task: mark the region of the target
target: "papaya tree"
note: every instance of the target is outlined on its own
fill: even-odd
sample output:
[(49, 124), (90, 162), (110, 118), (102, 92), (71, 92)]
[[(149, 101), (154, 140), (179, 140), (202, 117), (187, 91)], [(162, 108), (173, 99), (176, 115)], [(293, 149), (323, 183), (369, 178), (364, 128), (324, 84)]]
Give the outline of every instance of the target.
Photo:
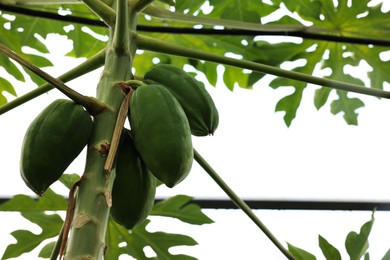
[[(27, 195), (17, 195), (0, 206), (0, 210), (21, 212), (23, 217), (41, 227), (43, 231), (38, 235), (21, 229), (12, 233), (18, 242), (8, 246), (2, 259), (16, 257), (45, 243), (39, 256), (54, 259), (117, 259), (124, 253), (138, 259), (148, 259), (143, 250), (146, 246), (151, 246), (159, 259), (193, 259), (187, 255), (175, 255), (168, 251), (172, 246), (197, 244), (195, 240), (185, 235), (147, 231), (148, 216), (164, 216), (176, 218), (186, 223), (198, 225), (212, 222), (188, 196), (180, 195), (154, 203), (156, 188), (160, 184), (173, 188), (186, 178), (194, 161), (202, 167), (230, 198), (254, 223), (287, 259), (313, 259), (311, 255), (291, 245), (285, 246), (280, 242), (237, 194), (232, 190), (193, 146), (191, 136), (209, 137), (218, 127), (218, 109), (205, 88), (205, 84), (216, 85), (218, 78), (222, 78), (226, 87), (233, 90), (236, 86), (250, 89), (267, 75), (275, 76), (269, 86), (274, 89), (292, 86), (293, 92), (283, 97), (276, 103), (275, 111), (285, 112), (284, 121), (288, 127), (292, 124), (302, 100), (304, 91), (312, 86), (317, 86), (313, 99), (315, 108), (319, 109), (329, 104), (332, 115), (342, 113), (346, 124), (358, 125), (358, 110), (364, 106), (364, 95), (388, 99), (390, 94), (383, 86), (389, 81), (389, 63), (382, 58), (390, 46), (389, 33), (390, 18), (380, 2), (374, 6), (370, 0), (309, 1), (271, 0), (267, 1), (167, 0), (70, 0), (63, 3), (56, 1), (17, 0), (12, 2), (0, 0), (1, 21), (3, 28), (0, 32), (0, 65), (9, 76), (0, 76), (0, 114), (6, 113), (49, 91), (60, 91), (64, 98), (53, 101), (31, 124), (26, 133), (21, 153), (21, 179), (40, 197), (35, 200)], [(48, 50), (42, 40), (52, 33), (61, 34), (73, 41), (73, 49), (66, 55), (86, 59), (82, 63), (55, 78), (41, 69), (52, 64), (44, 55)], [(66, 85), (69, 81), (84, 76), (99, 67), (103, 68), (99, 81), (87, 83), (96, 85), (96, 96), (86, 96)], [(367, 75), (370, 84), (366, 87), (360, 78), (345, 73), (344, 68), (348, 66), (357, 67), (363, 61), (373, 69)], [(87, 152), (83, 174), (64, 174), (68, 165), (78, 156), (85, 146)], [(39, 86), (26, 94), (18, 96), (9, 79), (20, 81), (26, 80), (26, 74)], [(361, 243), (354, 234), (348, 237), (349, 253), (359, 259), (368, 250), (365, 244), (357, 248), (354, 243)], [(52, 190), (51, 185), (58, 180), (70, 189), (67, 200)], [(363, 225), (361, 234), (365, 243), (374, 220)], [(189, 67), (206, 78), (204, 83), (200, 82), (184, 69)], [(66, 211), (64, 220), (57, 214), (47, 215), (45, 211)], [(262, 36), (280, 36), (279, 43), (272, 43)], [(334, 248), (324, 239), (320, 239), (321, 248)], [(286, 62), (295, 63), (290, 69), (283, 69)], [(332, 71), (324, 76), (317, 76), (318, 71)], [(301, 41), (288, 41), (289, 37), (298, 37)], [(127, 119), (131, 129), (123, 128)], [(352, 98), (348, 93), (363, 94)], [(57, 242), (46, 242), (55, 236)]]

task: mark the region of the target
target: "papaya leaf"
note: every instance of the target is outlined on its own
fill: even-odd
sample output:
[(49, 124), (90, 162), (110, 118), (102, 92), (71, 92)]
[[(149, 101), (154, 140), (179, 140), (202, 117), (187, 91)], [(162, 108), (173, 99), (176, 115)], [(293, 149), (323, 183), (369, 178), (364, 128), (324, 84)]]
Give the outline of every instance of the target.
[[(169, 249), (176, 246), (192, 246), (197, 245), (196, 241), (187, 236), (178, 234), (171, 234), (163, 232), (155, 232), (151, 233), (146, 230), (147, 225), (150, 223), (150, 220), (146, 220), (141, 224), (130, 231), (124, 228), (110, 219), (108, 225), (106, 236), (107, 248), (105, 259), (119, 259), (120, 254), (127, 254), (137, 259), (178, 259), (176, 260), (186, 259), (191, 260), (196, 258), (186, 255), (181, 254), (179, 255), (174, 255), (169, 252)], [(147, 257), (143, 249), (148, 246), (153, 250), (157, 257)]]
[(296, 260), (316, 260), (316, 257), (310, 253), (304, 250), (294, 246), (288, 243), (288, 249), (290, 253), (294, 256)]
[[(3, 256), (3, 259), (17, 257), (24, 253), (28, 253), (42, 243), (47, 239), (58, 235), (60, 229), (63, 222), (61, 218), (56, 214), (50, 215), (45, 214), (45, 211), (65, 210), (67, 206), (67, 202), (65, 198), (48, 189), (42, 198), (34, 199), (25, 195), (16, 195), (10, 200), (0, 205), (0, 211), (20, 211), (23, 217), (41, 227), (42, 231), (40, 234), (35, 234), (29, 231), (23, 230), (18, 230), (11, 233), (18, 242), (8, 246)], [(146, 226), (151, 222), (147, 219), (144, 223), (130, 231), (110, 220), (108, 225), (107, 234), (107, 244), (108, 248), (105, 259), (118, 259), (120, 254), (128, 254), (138, 259), (153, 259), (145, 257), (144, 248), (149, 245), (156, 254), (159, 259), (196, 259), (186, 255), (174, 255), (169, 252), (169, 249), (176, 246), (192, 246), (197, 244), (195, 240), (185, 235), (160, 232), (151, 233), (146, 230)], [(184, 195), (178, 195), (155, 204), (152, 215), (161, 216), (172, 217), (191, 224), (197, 224), (199, 225), (214, 222), (203, 213), (197, 204), (190, 203), (191, 197)], [(61, 178), (61, 182), (70, 187), (80, 178), (75, 174), (64, 174)], [(39, 256), (45, 258), (49, 256), (54, 244), (50, 243), (43, 247)], [(127, 246), (122, 246), (124, 242)]]
[(15, 195), (14, 197), (0, 205), (0, 211), (15, 211), (23, 213), (50, 210), (50, 211), (63, 210), (67, 209), (67, 200), (62, 196), (57, 194), (50, 189), (48, 189), (43, 196), (38, 199), (34, 199), (29, 196), (21, 194)]
[(348, 234), (345, 242), (345, 246), (348, 254), (349, 255), (351, 260), (359, 260), (366, 252), (369, 246), (368, 242), (368, 238), (372, 228), (374, 221), (374, 211), (372, 214), (371, 220), (362, 225), (361, 229), (359, 234), (353, 231), (352, 231)]
[[(335, 31), (329, 33), (333, 35), (355, 37), (365, 37), (379, 39), (388, 39), (388, 33), (390, 21), (390, 15), (381, 11), (382, 4), (372, 7), (368, 7), (369, 0), (338, 1), (336, 7), (333, 0), (320, 1), (316, 0), (300, 1), (271, 1), (275, 4), (283, 4), (291, 11), (299, 15), (302, 19), (312, 22), (313, 27), (328, 28)], [(314, 48), (302, 48), (302, 46), (311, 40), (304, 40), (300, 44), (289, 44), (292, 48), (289, 53), (296, 53), (293, 57), (286, 56), (284, 61), (295, 61), (298, 55), (308, 62), (320, 64), (322, 70), (327, 70), (331, 72), (327, 77), (333, 79), (363, 85), (359, 76), (346, 74), (344, 70), (348, 66), (357, 67), (363, 60), (374, 69), (367, 73), (371, 83), (369, 87), (383, 89), (384, 83), (390, 81), (389, 74), (390, 64), (383, 61), (380, 56), (387, 49), (382, 47), (323, 41), (316, 42), (315, 51), (307, 51)], [(363, 102), (356, 99), (346, 98), (345, 94), (340, 95), (338, 90), (339, 100), (330, 104), (332, 114), (343, 112), (345, 121), (349, 124), (357, 124), (358, 115), (355, 110), (363, 106)], [(277, 104), (277, 111), (282, 109), (286, 112), (285, 121), (288, 126), (294, 118), (300, 102), (297, 94), (295, 99), (289, 97), (283, 100), (283, 104)], [(315, 92), (314, 103), (317, 110), (325, 105), (330, 95), (331, 89), (320, 88)], [(310, 66), (300, 70), (300, 72), (314, 75), (316, 66)], [(255, 73), (249, 77), (250, 85), (255, 83), (256, 79), (260, 79), (263, 75)], [(306, 84), (291, 81), (289, 86), (296, 88), (306, 87)], [(272, 44), (270, 48), (263, 47), (263, 53), (271, 55)], [(273, 24), (285, 24), (283, 17)], [(281, 66), (263, 59), (269, 65)], [(274, 46), (276, 52), (280, 44)], [(279, 85), (286, 86), (288, 84), (281, 84), (279, 79)], [(287, 100), (292, 101), (289, 107)], [(272, 61), (272, 55), (267, 59)], [(273, 83), (274, 89), (278, 84)]]
[(3, 259), (15, 258), (34, 249), (39, 245), (45, 240), (53, 237), (58, 235), (62, 226), (63, 221), (60, 216), (56, 214), (50, 215), (46, 214), (40, 210), (36, 212), (23, 212), (21, 213), (23, 217), (36, 224), (42, 229), (41, 233), (35, 234), (30, 231), (26, 230), (17, 230), (12, 232), (11, 235), (18, 241), (14, 244), (10, 244), (6, 249), (2, 258)]
[(342, 260), (341, 255), (337, 248), (336, 248), (332, 245), (324, 238), (320, 235), (319, 236), (319, 247), (320, 247), (323, 254), (327, 260)]
[(37, 224), (42, 230), (38, 235), (26, 230), (16, 230), (10, 234), (17, 240), (17, 244), (11, 244), (7, 247), (2, 259), (5, 259), (17, 257), (24, 253), (29, 252), (41, 244), (45, 240), (58, 235), (63, 222), (60, 216), (56, 214), (49, 215), (44, 212), (47, 211), (54, 211), (65, 210), (67, 207), (67, 200), (62, 196), (57, 194), (50, 189), (48, 189), (41, 198), (35, 199), (29, 196), (21, 194), (15, 196), (6, 202), (0, 205), (0, 211), (20, 212), (23, 217), (33, 223)]
[(193, 203), (189, 203), (192, 197), (184, 195), (178, 195), (169, 198), (155, 204), (150, 215), (163, 216), (176, 218), (182, 221), (187, 223), (199, 225), (213, 223), (213, 221), (202, 212), (200, 207)]

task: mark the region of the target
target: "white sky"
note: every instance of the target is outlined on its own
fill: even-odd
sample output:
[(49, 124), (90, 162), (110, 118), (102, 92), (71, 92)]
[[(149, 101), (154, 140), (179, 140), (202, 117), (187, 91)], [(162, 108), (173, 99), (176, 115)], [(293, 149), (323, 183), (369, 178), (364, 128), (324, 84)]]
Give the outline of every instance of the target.
[[(220, 116), (220, 125), (213, 137), (193, 138), (195, 147), (234, 190), (243, 198), (258, 199), (300, 199), (373, 201), (389, 201), (388, 182), (388, 161), (390, 146), (390, 101), (361, 96), (367, 106), (359, 110), (359, 126), (347, 126), (341, 115), (334, 116), (330, 114), (328, 105), (316, 112), (313, 103), (314, 86), (307, 88), (298, 114), (291, 127), (287, 128), (282, 119), (283, 113), (274, 113), (275, 103), (287, 92), (283, 90), (271, 90), (265, 81), (251, 90), (235, 89), (232, 93), (222, 85), (208, 88), (219, 110)], [(200, 246), (181, 250), (202, 259), (285, 259), (245, 215), (237, 210), (204, 210), (216, 223), (199, 228), (169, 220), (154, 221), (152, 228), (173, 232), (184, 232), (192, 236), (199, 242)], [(370, 219), (372, 212), (298, 211), (255, 211), (282, 242), (286, 241), (316, 254), (319, 260), (323, 258), (318, 246), (318, 234), (322, 235), (345, 254), (344, 239), (350, 230), (359, 231), (361, 225)], [(55, 90), (0, 116), (2, 147), (0, 154), (3, 180), (0, 184), (0, 197), (19, 193), (32, 194), (19, 176), (19, 161), (20, 147), (26, 128), (37, 114), (50, 102), (63, 96)], [(198, 165), (194, 162), (193, 170), (186, 180), (173, 189), (159, 188), (157, 196), (162, 197), (178, 194), (185, 194), (201, 198), (226, 198), (226, 196)], [(390, 235), (389, 212), (376, 212), (376, 220), (370, 239), (370, 249), (371, 259), (380, 259), (390, 247)], [(0, 213), (0, 256), (5, 249), (5, 244), (12, 239), (9, 233), (17, 228), (27, 228), (14, 214)], [(71, 82), (69, 86), (87, 95), (95, 95), (95, 88), (101, 70)], [(65, 48), (53, 52), (51, 57), (55, 64), (54, 68), (47, 69), (53, 76), (57, 76), (79, 63), (79, 61), (62, 57)], [(67, 172), (83, 173), (84, 153), (69, 168)], [(15, 84), (19, 96), (33, 88), (29, 82)], [(65, 192), (60, 185), (54, 184), (58, 190)], [(26, 256), (18, 259), (32, 259)]]

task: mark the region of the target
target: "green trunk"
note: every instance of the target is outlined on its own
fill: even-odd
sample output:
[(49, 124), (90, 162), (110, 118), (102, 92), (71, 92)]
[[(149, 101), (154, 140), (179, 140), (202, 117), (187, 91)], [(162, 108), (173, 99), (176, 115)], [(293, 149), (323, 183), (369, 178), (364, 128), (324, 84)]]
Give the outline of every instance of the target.
[[(113, 183), (115, 177), (113, 172), (109, 173), (105, 172), (104, 167), (106, 161), (108, 148), (112, 138), (120, 106), (126, 94), (117, 86), (117, 82), (131, 79), (132, 58), (135, 52), (135, 48), (133, 43), (129, 43), (128, 32), (128, 22), (127, 1), (120, 1), (118, 3), (123, 11), (119, 11), (117, 17), (117, 24), (115, 29), (111, 28), (110, 39), (107, 49), (105, 66), (99, 83), (97, 87), (97, 99), (106, 104), (107, 109), (94, 118), (94, 127), (91, 139), (88, 145), (86, 165), (76, 197), (76, 206), (66, 252), (65, 253), (65, 259), (103, 259), (105, 250), (105, 238), (107, 223), (109, 215), (109, 209), (111, 205), (111, 191)], [(136, 20), (136, 14), (131, 11), (131, 25), (135, 24)]]

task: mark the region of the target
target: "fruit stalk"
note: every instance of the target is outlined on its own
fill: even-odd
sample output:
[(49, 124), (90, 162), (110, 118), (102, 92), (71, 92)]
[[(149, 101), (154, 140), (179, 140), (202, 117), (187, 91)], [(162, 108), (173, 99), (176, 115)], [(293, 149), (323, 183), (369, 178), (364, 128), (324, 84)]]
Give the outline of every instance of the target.
[[(100, 67), (104, 64), (105, 56), (105, 49), (103, 49), (79, 65), (58, 77), (62, 82), (67, 82), (92, 71)], [(0, 115), (13, 109), (45, 93), (46, 93), (54, 88), (51, 84), (46, 83), (22, 96), (18, 97), (15, 99), (7, 103), (0, 107)]]
[(64, 94), (77, 103), (82, 105), (89, 111), (91, 115), (96, 115), (106, 109), (106, 106), (102, 103), (91, 97), (84, 96), (65, 85), (62, 81), (58, 79), (53, 77), (47, 73), (43, 71), (36, 66), (30, 62), (21, 57), (4, 45), (0, 43), (0, 52), (13, 59), (23, 66), (25, 67), (38, 76), (45, 80)]
[[(115, 28), (110, 28), (110, 40), (107, 47), (105, 66), (100, 80), (97, 87), (97, 99), (105, 103), (109, 109), (106, 110), (94, 118), (94, 127), (91, 139), (88, 145), (86, 165), (84, 173), (81, 181), (76, 199), (76, 208), (71, 231), (66, 252), (65, 259), (103, 259), (105, 248), (105, 236), (111, 201), (111, 192), (115, 175), (114, 170), (106, 174), (104, 167), (106, 160), (121, 104), (126, 94), (118, 87), (117, 82), (124, 81), (131, 79), (132, 56), (133, 56), (136, 48), (130, 46), (134, 43), (121, 39), (128, 34), (128, 2), (125, 0), (120, 0), (117, 4), (117, 19)], [(130, 16), (136, 16), (136, 13), (130, 10)], [(136, 17), (132, 17), (132, 21), (136, 21)], [(133, 51), (129, 52), (129, 45)]]
[(230, 198), (248, 217), (257, 225), (272, 242), (288, 259), (293, 260), (295, 259), (290, 253), (277, 239), (270, 231), (253, 212), (249, 206), (229, 187), (211, 166), (207, 162), (194, 148), (194, 158), (198, 163), (209, 175), (220, 187)]

